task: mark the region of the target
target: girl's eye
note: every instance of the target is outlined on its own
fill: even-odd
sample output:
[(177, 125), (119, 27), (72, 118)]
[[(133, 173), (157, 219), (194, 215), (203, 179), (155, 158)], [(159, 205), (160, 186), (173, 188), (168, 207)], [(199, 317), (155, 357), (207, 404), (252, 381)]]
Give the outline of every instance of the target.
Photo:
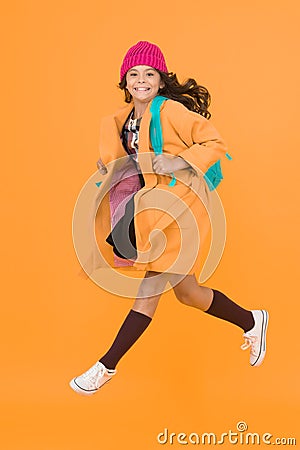
[(148, 72), (150, 73), (147, 73), (148, 76), (154, 76), (154, 73)]

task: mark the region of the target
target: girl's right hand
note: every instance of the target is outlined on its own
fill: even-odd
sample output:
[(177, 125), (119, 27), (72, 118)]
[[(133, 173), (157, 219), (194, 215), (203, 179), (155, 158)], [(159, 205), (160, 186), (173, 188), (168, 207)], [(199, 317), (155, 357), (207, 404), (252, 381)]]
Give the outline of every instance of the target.
[(100, 157), (99, 160), (97, 162), (97, 167), (100, 173), (100, 174), (104, 175), (108, 172), (106, 167), (103, 163)]

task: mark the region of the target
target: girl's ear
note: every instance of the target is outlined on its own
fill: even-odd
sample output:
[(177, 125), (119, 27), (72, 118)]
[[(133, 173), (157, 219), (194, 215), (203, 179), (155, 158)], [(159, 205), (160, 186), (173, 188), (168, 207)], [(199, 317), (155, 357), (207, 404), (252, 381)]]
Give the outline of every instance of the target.
[(158, 88), (163, 89), (165, 87), (165, 83), (162, 81), (161, 80), (160, 87)]

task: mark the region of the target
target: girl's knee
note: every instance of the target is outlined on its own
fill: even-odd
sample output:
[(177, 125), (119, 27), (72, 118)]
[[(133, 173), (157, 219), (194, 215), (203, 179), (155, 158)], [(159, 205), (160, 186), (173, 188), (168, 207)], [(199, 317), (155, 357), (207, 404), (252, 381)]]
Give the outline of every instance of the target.
[(139, 288), (138, 294), (137, 298), (145, 298), (145, 299), (153, 297), (160, 297), (163, 292), (166, 285), (168, 281), (168, 274), (153, 272), (147, 272), (145, 277), (142, 281)]
[(184, 305), (194, 307), (203, 311), (207, 309), (208, 299), (208, 289), (198, 286), (195, 288), (191, 287), (191, 288), (184, 289), (182, 288), (174, 289), (175, 294), (177, 299)]
[(183, 291), (174, 289), (175, 295), (178, 300), (183, 304), (187, 306), (193, 306), (193, 296), (190, 292), (186, 291)]
[(143, 302), (151, 303), (152, 302), (156, 300), (154, 299), (160, 298), (161, 295), (163, 291), (163, 288), (158, 284), (152, 285), (154, 284), (150, 285), (146, 285), (140, 286), (137, 297), (137, 299), (142, 299)]

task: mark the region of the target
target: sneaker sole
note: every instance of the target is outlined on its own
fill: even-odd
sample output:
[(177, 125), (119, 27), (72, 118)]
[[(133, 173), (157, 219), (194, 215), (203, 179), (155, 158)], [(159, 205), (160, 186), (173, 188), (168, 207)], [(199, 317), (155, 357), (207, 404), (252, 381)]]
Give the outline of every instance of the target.
[(81, 388), (76, 384), (75, 379), (77, 378), (75, 378), (70, 381), (69, 385), (72, 389), (75, 392), (85, 396), (89, 396), (93, 395), (98, 392), (101, 387), (111, 380), (111, 378), (107, 379), (97, 390), (88, 391)]
[(266, 334), (268, 325), (269, 315), (267, 311), (263, 310), (262, 311), (263, 317), (262, 326), (262, 330), (261, 345), (258, 357), (255, 362), (250, 366), (255, 367), (253, 366), (257, 367), (261, 365), (265, 357), (266, 351)]

